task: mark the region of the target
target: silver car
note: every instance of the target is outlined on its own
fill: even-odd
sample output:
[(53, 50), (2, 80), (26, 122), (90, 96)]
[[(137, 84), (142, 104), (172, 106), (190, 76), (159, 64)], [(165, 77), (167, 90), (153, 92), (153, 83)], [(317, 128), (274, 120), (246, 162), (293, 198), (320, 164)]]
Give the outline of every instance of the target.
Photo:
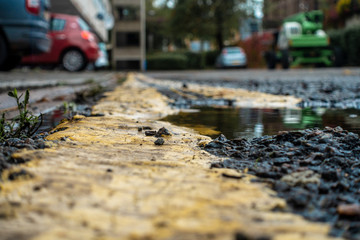
[(239, 67), (246, 68), (247, 66), (247, 59), (246, 54), (242, 48), (238, 47), (225, 47), (224, 49), (223, 47), (221, 54), (217, 57), (216, 62), (216, 67), (218, 68), (222, 68)]

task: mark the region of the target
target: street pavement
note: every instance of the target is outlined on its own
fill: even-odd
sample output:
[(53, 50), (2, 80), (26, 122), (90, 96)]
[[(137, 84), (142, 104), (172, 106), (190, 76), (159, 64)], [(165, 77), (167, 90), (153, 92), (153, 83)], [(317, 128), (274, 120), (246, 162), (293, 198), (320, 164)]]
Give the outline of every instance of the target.
[(16, 88), (19, 90), (19, 94), (23, 93), (26, 89), (30, 89), (30, 109), (32, 109), (34, 114), (44, 113), (57, 107), (65, 101), (70, 101), (74, 99), (76, 93), (79, 93), (97, 86), (107, 87), (116, 85), (119, 75), (114, 72), (92, 72), (72, 73), (61, 71), (32, 71), (19, 69), (11, 72), (0, 72), (0, 112), (5, 111), (10, 111), (16, 109), (16, 101), (13, 99), (8, 97), (7, 92)]
[[(222, 169), (210, 169), (211, 164), (222, 159), (210, 154), (200, 148), (212, 139), (194, 133), (191, 129), (181, 128), (158, 120), (165, 115), (176, 113), (176, 109), (171, 108), (167, 98), (131, 74), (125, 83), (107, 94), (92, 110), (98, 117), (76, 116), (72, 119), (61, 123), (48, 138), (48, 148), (40, 150), (24, 150), (13, 155), (14, 162), (28, 162), (3, 172), (0, 184), (0, 239), (25, 239), (40, 240), (71, 239), (144, 240), (181, 239), (194, 240), (202, 239), (223, 240), (256, 239), (298, 240), (303, 239), (317, 240), (334, 239), (327, 235), (330, 228), (327, 224), (308, 222), (298, 215), (272, 210), (277, 209), (286, 209), (285, 201), (279, 198), (263, 184), (251, 181), (254, 177), (238, 171)], [(146, 136), (145, 131), (150, 129), (157, 131), (164, 126), (171, 134), (163, 136), (164, 144), (154, 144), (160, 139), (153, 136)]]
[(208, 82), (215, 81), (226, 81), (233, 80), (237, 81), (248, 80), (266, 81), (277, 80), (288, 81), (301, 80), (324, 81), (331, 80), (335, 78), (349, 79), (360, 78), (360, 68), (354, 67), (347, 68), (314, 68), (292, 69), (285, 70), (249, 69), (236, 69), (214, 70), (208, 70), (200, 71), (196, 70), (186, 71), (159, 71), (147, 72), (147, 75), (159, 79), (167, 79), (182, 80)]
[[(349, 84), (349, 82), (360, 82), (360, 68), (315, 68), (303, 69), (275, 70), (271, 71), (264, 69), (237, 69), (215, 70), (207, 70), (201, 71), (197, 70), (185, 71), (164, 71), (160, 72), (152, 71), (146, 72), (145, 74), (156, 79), (165, 79), (174, 80), (182, 82), (195, 82), (208, 85), (225, 85), (229, 83), (238, 83), (236, 87), (241, 87), (241, 83), (247, 84), (252, 81), (260, 82), (262, 81), (270, 83), (273, 81), (294, 82), (299, 80), (303, 81), (318, 82), (336, 81), (339, 85), (340, 83)], [(22, 90), (31, 89), (31, 103), (41, 102), (43, 100), (51, 102), (54, 99), (69, 99), (65, 97), (76, 93), (82, 91), (92, 84), (101, 84), (105, 86), (113, 83), (119, 73), (115, 72), (93, 72), (87, 71), (79, 73), (70, 73), (62, 71), (28, 70), (26, 69), (18, 69), (11, 72), (0, 72), (0, 111), (8, 110), (17, 106), (12, 101), (8, 101), (7, 91), (17, 88)]]
[(79, 85), (91, 82), (95, 82), (99, 83), (108, 80), (114, 74), (110, 72), (94, 72), (88, 71), (75, 73), (71, 73), (63, 71), (56, 71), (34, 70), (26, 70), (18, 69), (10, 72), (0, 72), (0, 93), (13, 88), (27, 89), (51, 87), (67, 85), (68, 86)]
[[(204, 81), (210, 81), (247, 80), (251, 79), (256, 80), (285, 80), (292, 81), (302, 79), (307, 79), (323, 81), (327, 79), (339, 78), (348, 79), (360, 78), (360, 68), (350, 67), (352, 68), (319, 68), (280, 70), (252, 69), (237, 69), (215, 70), (201, 70), (179, 71), (149, 71), (144, 74), (159, 79), (195, 80)], [(0, 72), (0, 92), (14, 88), (40, 88), (57, 86), (62, 85), (80, 85), (89, 82), (100, 82), (105, 81), (117, 72), (96, 72), (88, 71), (76, 73), (69, 73), (64, 71), (26, 70), (19, 69), (11, 72)]]
[[(146, 72), (145, 74), (156, 79), (170, 80), (188, 84), (192, 82), (214, 86), (227, 86), (228, 88), (251, 87), (253, 91), (261, 91), (271, 93), (281, 91), (286, 95), (290, 94), (298, 98), (305, 98), (314, 97), (312, 92), (309, 97), (302, 94), (295, 95), (297, 90), (288, 88), (294, 87), (299, 88), (294, 85), (284, 84), (287, 82), (301, 82), (300, 87), (307, 82), (313, 84), (330, 82), (348, 89), (355, 89), (359, 85), (360, 79), (360, 68), (353, 68), (313, 68), (303, 69), (275, 70), (271, 71), (264, 69), (242, 69), (208, 70), (200, 71), (196, 70), (186, 71), (164, 71), (160, 72), (152, 71)], [(7, 91), (17, 88), (21, 90), (30, 89), (31, 96), (30, 101), (32, 109), (37, 113), (44, 112), (57, 106), (64, 101), (69, 101), (73, 98), (75, 93), (83, 91), (98, 83), (104, 86), (114, 85), (119, 77), (117, 72), (95, 72), (87, 71), (79, 73), (70, 73), (62, 71), (52, 71), (38, 70), (18, 69), (11, 72), (0, 72), (0, 111), (7, 111), (16, 108), (15, 101), (10, 100), (7, 95)], [(353, 95), (357, 93), (348, 90), (338, 93), (343, 95), (350, 92)], [(255, 84), (259, 84), (263, 81), (266, 87), (261, 86), (257, 89)], [(277, 86), (271, 86), (271, 82), (278, 83)], [(282, 87), (282, 82), (286, 88)], [(352, 99), (344, 96), (347, 99)]]
[(360, 109), (360, 96), (359, 92), (360, 86), (360, 68), (320, 68), (312, 69), (307, 69), (273, 70), (275, 71), (263, 70), (223, 70), (191, 71), (151, 72), (147, 74), (163, 81), (170, 80), (175, 83), (186, 84), (200, 84), (205, 86), (222, 87), (247, 90), (254, 92), (259, 92), (277, 95), (292, 96), (301, 99), (300, 107), (343, 109)]
[[(181, 128), (158, 120), (166, 115), (176, 113), (176, 109), (168, 107), (170, 100), (149, 86), (162, 81), (145, 81), (147, 77), (130, 75), (125, 83), (107, 94), (92, 110), (98, 117), (77, 116), (59, 125), (48, 138), (48, 148), (40, 150), (25, 150), (12, 155), (13, 162), (27, 162), (2, 172), (0, 184), (0, 240), (11, 239), (53, 240), (58, 239), (124, 239), (128, 240), (195, 239), (231, 240), (244, 239), (264, 239), (290, 240), (310, 239), (317, 240), (334, 239), (328, 236), (330, 225), (310, 222), (299, 216), (286, 212), (286, 203), (264, 184), (251, 181), (254, 177), (234, 170), (210, 169), (211, 164), (223, 159), (212, 155), (201, 149), (210, 139), (185, 128)], [(335, 77), (359, 81), (360, 70), (356, 68), (346, 69), (294, 69), (286, 71), (248, 70), (227, 70), (164, 72), (150, 72), (146, 74), (162, 79), (196, 80), (205, 82), (250, 79), (283, 79), (290, 81), (302, 78), (325, 80)], [(108, 73), (28, 72), (18, 70), (10, 73), (0, 73), (0, 80), (4, 95), (9, 88), (37, 88), (38, 94), (34, 89), (30, 92), (35, 99), (47, 93), (50, 99), (63, 87), (68, 87), (68, 91), (92, 82), (101, 82)], [(164, 145), (155, 145), (155, 136), (145, 136), (145, 129), (158, 130), (162, 127), (168, 128), (172, 135), (164, 137)], [(212, 89), (206, 93), (213, 96), (221, 94), (223, 98), (244, 94), (226, 89)], [(116, 81), (116, 73), (109, 73)], [(284, 212), (272, 211), (281, 208)], [(202, 88), (193, 90), (204, 92)], [(5, 100), (0, 100), (0, 104), (4, 104)], [(13, 179), (9, 176), (19, 176)]]

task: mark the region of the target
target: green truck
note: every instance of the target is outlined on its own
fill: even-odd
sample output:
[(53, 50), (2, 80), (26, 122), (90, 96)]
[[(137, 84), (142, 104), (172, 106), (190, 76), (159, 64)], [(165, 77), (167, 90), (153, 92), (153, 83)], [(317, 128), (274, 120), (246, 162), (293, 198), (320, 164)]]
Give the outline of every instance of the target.
[(281, 63), (282, 68), (286, 69), (292, 66), (311, 64), (318, 66), (334, 66), (338, 67), (342, 65), (343, 61), (341, 49), (331, 46), (329, 38), (323, 29), (323, 14), (321, 10), (315, 10), (313, 11), (300, 13), (287, 17), (283, 22), (280, 30), (274, 33), (274, 40), (270, 51), (265, 52), (265, 59), (269, 69), (275, 69), (277, 63)]

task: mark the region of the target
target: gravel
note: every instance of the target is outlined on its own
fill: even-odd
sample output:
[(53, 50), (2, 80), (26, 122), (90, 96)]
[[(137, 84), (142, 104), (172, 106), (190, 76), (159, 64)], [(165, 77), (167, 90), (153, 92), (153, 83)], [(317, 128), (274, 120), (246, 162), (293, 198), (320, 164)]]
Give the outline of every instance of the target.
[(16, 159), (12, 158), (12, 154), (20, 150), (25, 149), (31, 150), (38, 149), (42, 149), (46, 148), (46, 142), (45, 137), (48, 136), (48, 133), (40, 133), (42, 134), (38, 134), (31, 138), (10, 138), (2, 142), (0, 142), (0, 173), (6, 169), (10, 168), (11, 166), (24, 163), (29, 160), (23, 159)]
[(214, 164), (211, 167), (220, 168), (238, 169), (260, 177), (256, 181), (265, 182), (283, 198), (288, 202), (289, 210), (299, 214), (312, 221), (328, 222), (332, 224), (332, 230), (330, 234), (334, 236), (341, 236), (351, 240), (360, 239), (360, 139), (358, 135), (344, 130), (340, 127), (334, 128), (328, 127), (322, 130), (318, 129), (307, 129), (302, 131), (282, 132), (272, 136), (265, 136), (248, 140), (241, 138), (230, 140), (221, 135), (204, 147), (210, 153), (229, 157), (225, 160)]

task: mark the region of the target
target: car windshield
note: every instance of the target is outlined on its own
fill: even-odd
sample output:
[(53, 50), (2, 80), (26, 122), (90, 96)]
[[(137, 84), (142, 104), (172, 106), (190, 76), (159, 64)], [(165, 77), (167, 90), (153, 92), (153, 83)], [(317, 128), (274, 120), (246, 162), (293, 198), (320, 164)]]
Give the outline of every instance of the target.
[(81, 29), (86, 31), (90, 31), (90, 28), (84, 20), (80, 18), (78, 18), (78, 22)]
[(66, 24), (66, 20), (57, 18), (52, 18), (51, 21), (50, 27), (51, 31), (63, 31)]

